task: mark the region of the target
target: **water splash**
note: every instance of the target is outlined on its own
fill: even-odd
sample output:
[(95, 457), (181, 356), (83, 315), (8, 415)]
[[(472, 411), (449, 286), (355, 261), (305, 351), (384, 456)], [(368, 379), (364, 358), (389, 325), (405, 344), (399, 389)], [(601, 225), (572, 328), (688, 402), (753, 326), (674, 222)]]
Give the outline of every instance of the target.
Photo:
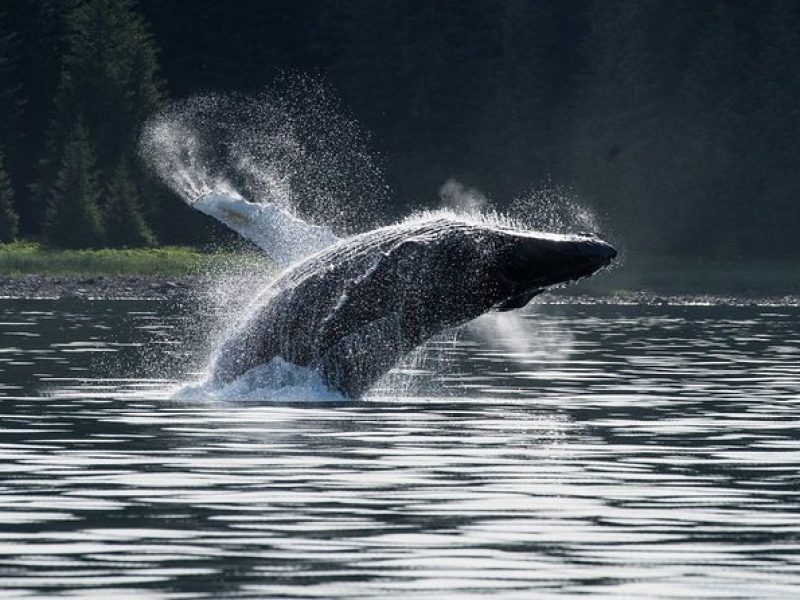
[[(172, 103), (148, 122), (141, 137), (141, 153), (150, 167), (174, 193), (193, 207), (220, 220), (263, 249), (279, 268), (284, 268), (338, 240), (332, 230), (348, 233), (375, 226), (380, 206), (389, 194), (376, 160), (367, 150), (368, 140), (352, 118), (348, 117), (321, 81), (302, 76), (282, 76), (272, 87), (255, 96), (210, 94)], [(196, 306), (191, 329), (205, 338), (201, 354), (212, 355), (226, 332), (247, 313), (249, 301), (277, 274), (253, 267), (251, 260), (228, 266), (224, 272), (212, 273), (209, 285), (191, 300)], [(260, 394), (288, 400), (293, 388), (303, 389), (274, 364), (268, 369), (249, 374), (242, 382), (215, 391), (208, 386), (191, 389), (219, 397)]]
[(274, 205), (310, 223), (325, 225), (342, 234), (370, 229), (378, 224), (381, 210), (388, 202), (389, 192), (374, 153), (369, 152), (369, 138), (344, 111), (321, 81), (306, 76), (286, 75), (256, 96), (226, 95), (205, 95), (173, 103), (148, 122), (141, 137), (141, 153), (145, 160), (170, 189), (190, 204), (203, 195), (216, 193)]
[(466, 212), (461, 209), (445, 207), (436, 209), (415, 211), (400, 221), (395, 225), (411, 227), (442, 219), (456, 220), (464, 223), (481, 227), (488, 227), (503, 230), (512, 230), (516, 234), (522, 236), (529, 236), (541, 239), (558, 240), (582, 239), (600, 237), (590, 232), (562, 232), (531, 228), (527, 226), (514, 214), (493, 209), (487, 209), (480, 212)]
[(343, 397), (326, 386), (316, 371), (289, 363), (279, 358), (273, 358), (271, 361), (248, 371), (229, 383), (218, 383), (207, 379), (183, 385), (174, 390), (171, 397), (177, 400), (193, 401), (250, 403), (267, 401), (278, 403), (339, 402), (344, 401)]
[(554, 183), (548, 178), (513, 199), (504, 210), (497, 207), (482, 190), (467, 185), (451, 177), (439, 189), (440, 204), (438, 210), (424, 210), (411, 215), (407, 220), (421, 220), (441, 216), (453, 216), (482, 225), (496, 226), (534, 233), (538, 235), (552, 234), (600, 237), (603, 229), (600, 217), (590, 208), (582, 203), (574, 192), (567, 186)]
[(440, 397), (453, 394), (453, 390), (441, 387), (441, 379), (451, 371), (451, 351), (459, 342), (462, 337), (462, 326), (439, 334), (401, 358), (397, 365), (380, 379), (370, 391), (370, 397), (384, 399), (419, 397)]
[(602, 225), (599, 217), (594, 211), (581, 203), (575, 194), (569, 187), (554, 183), (548, 178), (543, 182), (532, 187), (512, 201), (508, 210), (508, 215), (515, 223), (517, 227), (529, 230), (580, 234), (598, 236), (602, 230)]

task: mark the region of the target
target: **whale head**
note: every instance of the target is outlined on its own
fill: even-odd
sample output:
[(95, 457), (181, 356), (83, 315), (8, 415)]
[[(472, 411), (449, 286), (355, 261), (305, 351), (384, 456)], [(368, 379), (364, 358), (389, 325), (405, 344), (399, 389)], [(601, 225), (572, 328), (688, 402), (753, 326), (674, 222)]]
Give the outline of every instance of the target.
[(618, 255), (613, 246), (597, 237), (581, 235), (567, 235), (531, 232), (507, 228), (475, 226), (465, 232), (460, 244), (447, 244), (448, 268), (461, 272), (461, 278), (450, 278), (450, 285), (463, 293), (453, 295), (455, 302), (465, 302), (483, 310), (510, 310), (523, 307), (535, 296), (551, 286), (566, 283), (590, 276), (610, 263)]
[(523, 232), (507, 231), (502, 234), (502, 240), (492, 266), (498, 281), (498, 290), (504, 298), (494, 307), (499, 310), (509, 310), (523, 306), (532, 298), (548, 287), (588, 277), (609, 264), (617, 255), (615, 247), (597, 237), (570, 235), (538, 234)]
[(425, 299), (425, 309), (441, 315), (448, 324), (471, 319), (490, 310), (506, 311), (521, 308), (548, 287), (588, 277), (610, 263), (617, 254), (612, 245), (592, 236), (550, 234), (463, 222), (442, 220), (433, 223), (425, 232), (423, 244), (416, 235), (413, 242), (406, 241), (398, 247), (412, 247), (416, 252), (406, 252), (413, 260), (406, 263), (401, 285), (393, 284), (394, 290), (405, 290), (406, 294)]
[(530, 234), (526, 233), (506, 232), (496, 260), (499, 276), (509, 280), (514, 286), (523, 288), (544, 287), (576, 280), (589, 276), (610, 263), (617, 255), (616, 249), (608, 243), (595, 237), (566, 235)]

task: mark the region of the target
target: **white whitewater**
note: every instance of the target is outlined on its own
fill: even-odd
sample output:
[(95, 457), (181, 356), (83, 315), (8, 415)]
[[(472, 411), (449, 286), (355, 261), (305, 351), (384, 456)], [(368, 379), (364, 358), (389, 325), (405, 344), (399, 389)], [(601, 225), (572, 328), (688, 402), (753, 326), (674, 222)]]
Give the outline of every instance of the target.
[(318, 373), (311, 369), (295, 365), (275, 357), (269, 362), (254, 368), (229, 383), (216, 383), (207, 379), (182, 385), (172, 392), (171, 397), (177, 400), (240, 403), (262, 402), (266, 399), (272, 402), (283, 403), (343, 402), (345, 398), (325, 385)]

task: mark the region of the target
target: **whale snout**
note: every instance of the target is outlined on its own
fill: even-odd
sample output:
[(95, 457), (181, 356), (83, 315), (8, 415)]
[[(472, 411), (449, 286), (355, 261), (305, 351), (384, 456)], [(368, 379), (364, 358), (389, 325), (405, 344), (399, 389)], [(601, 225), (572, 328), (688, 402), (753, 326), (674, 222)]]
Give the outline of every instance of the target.
[(593, 274), (610, 263), (617, 255), (617, 251), (611, 244), (596, 238), (568, 238), (564, 239), (536, 238), (520, 238), (499, 265), (502, 276), (506, 279), (514, 282), (514, 290), (545, 287), (576, 280)]
[(578, 253), (584, 255), (588, 263), (597, 267), (591, 272), (593, 272), (609, 264), (617, 255), (616, 249), (610, 244), (601, 240), (590, 240), (581, 243), (582, 247), (578, 249)]
[(617, 255), (617, 251), (611, 244), (599, 239), (583, 239), (567, 242), (556, 249), (555, 253), (559, 255), (561, 268), (557, 268), (552, 271), (554, 279), (562, 281), (570, 281), (590, 276), (610, 263)]

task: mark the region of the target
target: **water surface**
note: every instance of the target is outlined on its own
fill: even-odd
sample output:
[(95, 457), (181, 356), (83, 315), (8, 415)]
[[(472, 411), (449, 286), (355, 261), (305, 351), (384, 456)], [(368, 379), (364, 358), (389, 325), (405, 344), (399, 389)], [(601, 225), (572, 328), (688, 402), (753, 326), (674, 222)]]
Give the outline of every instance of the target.
[(250, 597), (255, 598), (530, 597), (790, 598), (800, 593), (800, 309), (783, 307), (635, 306), (544, 306), (512, 324), (489, 322), (438, 343), (416, 370), (392, 379), (372, 397), (359, 402), (284, 404), (171, 400), (167, 387), (195, 368), (195, 348), (185, 341), (192, 322), (181, 309), (160, 301), (11, 301), (0, 301), (0, 595), (4, 598), (37, 596), (187, 598)]

